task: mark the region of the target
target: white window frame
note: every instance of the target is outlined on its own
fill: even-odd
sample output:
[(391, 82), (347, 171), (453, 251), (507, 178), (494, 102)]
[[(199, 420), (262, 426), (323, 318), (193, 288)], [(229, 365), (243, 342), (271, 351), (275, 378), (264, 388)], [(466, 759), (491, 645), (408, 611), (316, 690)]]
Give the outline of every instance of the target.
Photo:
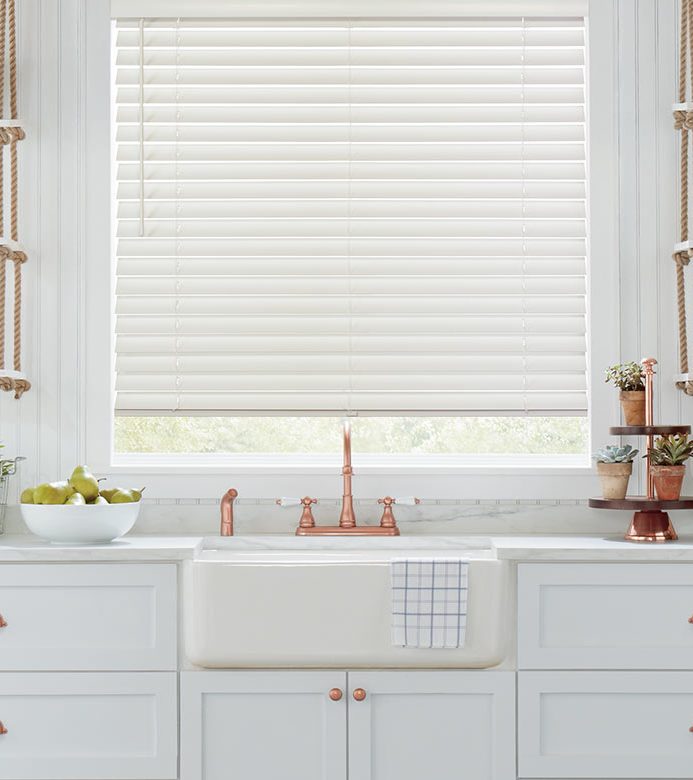
[[(81, 141), (85, 164), (86, 196), (85, 278), (86, 363), (84, 419), (85, 459), (97, 473), (110, 474), (127, 483), (147, 482), (149, 498), (209, 499), (219, 497), (231, 482), (245, 497), (264, 498), (308, 492), (320, 496), (336, 495), (339, 489), (338, 472), (339, 458), (307, 455), (264, 456), (260, 455), (200, 456), (185, 462), (181, 456), (113, 456), (113, 283), (112, 220), (113, 196), (110, 171), (112, 143), (111, 106), (111, 24), (108, 0), (90, 0), (87, 7), (86, 34), (86, 129)], [(617, 46), (617, 0), (590, 0), (587, 24), (588, 41), (587, 100), (588, 132), (587, 150), (589, 223), (588, 268), (598, 270), (589, 274), (587, 307), (589, 450), (605, 436), (609, 424), (618, 418), (617, 393), (603, 383), (602, 368), (619, 358), (618, 209)], [(415, 493), (423, 498), (448, 499), (551, 500), (584, 498), (596, 489), (596, 480), (587, 458), (584, 466), (532, 465), (504, 461), (503, 465), (471, 465), (468, 458), (396, 456), (364, 456), (354, 452), (356, 495), (367, 496)]]

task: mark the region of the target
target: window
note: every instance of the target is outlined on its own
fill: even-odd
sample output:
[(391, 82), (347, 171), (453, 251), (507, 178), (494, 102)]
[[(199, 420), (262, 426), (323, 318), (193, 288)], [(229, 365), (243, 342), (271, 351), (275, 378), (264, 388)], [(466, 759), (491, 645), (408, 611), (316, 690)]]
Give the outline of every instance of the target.
[[(583, 18), (398, 19), (118, 19), (115, 25), (114, 97), (116, 318), (115, 447), (123, 453), (165, 448), (177, 453), (186, 435), (188, 452), (234, 451), (240, 442), (281, 451), (306, 414), (323, 414), (314, 439), (315, 451), (331, 451), (330, 422), (345, 413), (378, 416), (360, 422), (364, 441), (390, 441), (390, 451), (531, 452), (533, 436), (541, 453), (587, 453), (586, 296), (585, 31)], [(265, 424), (268, 440), (256, 418), (278, 414)]]

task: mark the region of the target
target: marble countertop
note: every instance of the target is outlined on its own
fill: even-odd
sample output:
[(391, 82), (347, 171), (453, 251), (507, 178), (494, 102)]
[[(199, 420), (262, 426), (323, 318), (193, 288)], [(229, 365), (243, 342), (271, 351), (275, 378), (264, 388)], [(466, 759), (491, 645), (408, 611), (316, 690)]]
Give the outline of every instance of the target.
[(638, 543), (628, 542), (618, 536), (580, 536), (556, 535), (526, 536), (495, 536), (491, 537), (498, 558), (517, 561), (571, 561), (596, 562), (641, 561), (660, 562), (693, 561), (693, 537), (685, 537), (675, 542), (659, 543)]
[[(463, 555), (464, 549), (481, 543), (492, 548), (499, 559), (515, 561), (591, 561), (598, 562), (639, 561), (662, 562), (693, 561), (693, 537), (685, 537), (679, 541), (663, 544), (641, 544), (629, 543), (618, 537), (551, 535), (498, 536), (494, 535), (436, 537), (426, 535), (404, 536), (410, 544), (415, 538), (427, 547), (434, 545), (450, 551), (459, 550)], [(113, 543), (100, 545), (72, 545), (50, 544), (30, 535), (0, 535), (0, 562), (174, 561), (191, 559), (203, 536), (131, 535)], [(274, 546), (278, 537), (255, 535), (242, 537), (261, 549)], [(286, 548), (293, 536), (281, 537), (281, 547)]]
[(166, 535), (152, 536), (129, 535), (108, 544), (71, 545), (46, 542), (32, 535), (0, 535), (0, 562), (32, 561), (36, 562), (107, 561), (175, 561), (191, 558), (195, 549), (201, 540), (201, 536), (170, 536)]

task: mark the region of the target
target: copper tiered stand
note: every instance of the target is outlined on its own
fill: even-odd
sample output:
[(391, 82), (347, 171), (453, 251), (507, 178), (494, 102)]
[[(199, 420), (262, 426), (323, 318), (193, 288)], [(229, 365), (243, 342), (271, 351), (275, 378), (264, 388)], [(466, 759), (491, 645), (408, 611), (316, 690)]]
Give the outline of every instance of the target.
[[(655, 498), (654, 483), (647, 457), (647, 495), (627, 497), (622, 499), (589, 498), (589, 507), (604, 509), (635, 510), (631, 524), (625, 536), (626, 540), (636, 542), (663, 542), (676, 540), (678, 537), (669, 517), (667, 510), (693, 509), (693, 497), (683, 497), (675, 501), (661, 501)], [(646, 436), (647, 452), (652, 448), (655, 435), (682, 434), (689, 434), (692, 427), (684, 425), (655, 425), (653, 419), (653, 388), (654, 366), (657, 362), (653, 357), (642, 360), (645, 374), (645, 395), (646, 401), (645, 426), (616, 426), (609, 429), (610, 435), (625, 436)]]

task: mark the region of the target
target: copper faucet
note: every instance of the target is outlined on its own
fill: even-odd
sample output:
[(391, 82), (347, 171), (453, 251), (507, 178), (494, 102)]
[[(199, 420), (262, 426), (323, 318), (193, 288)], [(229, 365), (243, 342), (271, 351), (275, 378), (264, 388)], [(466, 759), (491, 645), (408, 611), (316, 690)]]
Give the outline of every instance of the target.
[(238, 491), (232, 487), (224, 495), (221, 500), (221, 515), (220, 536), (233, 536), (234, 531), (233, 526), (233, 504), (238, 495)]
[(311, 504), (316, 503), (315, 499), (308, 497), (301, 500), (304, 509), (296, 534), (300, 536), (317, 535), (366, 535), (395, 536), (400, 534), (391, 507), (395, 500), (388, 497), (382, 500), (385, 505), (385, 510), (379, 526), (357, 526), (353, 505), (352, 486), (352, 479), (353, 471), (351, 463), (351, 434), (349, 421), (345, 421), (343, 432), (343, 466), (341, 471), (343, 478), (343, 488), (342, 505), (338, 526), (316, 526), (310, 508)]

